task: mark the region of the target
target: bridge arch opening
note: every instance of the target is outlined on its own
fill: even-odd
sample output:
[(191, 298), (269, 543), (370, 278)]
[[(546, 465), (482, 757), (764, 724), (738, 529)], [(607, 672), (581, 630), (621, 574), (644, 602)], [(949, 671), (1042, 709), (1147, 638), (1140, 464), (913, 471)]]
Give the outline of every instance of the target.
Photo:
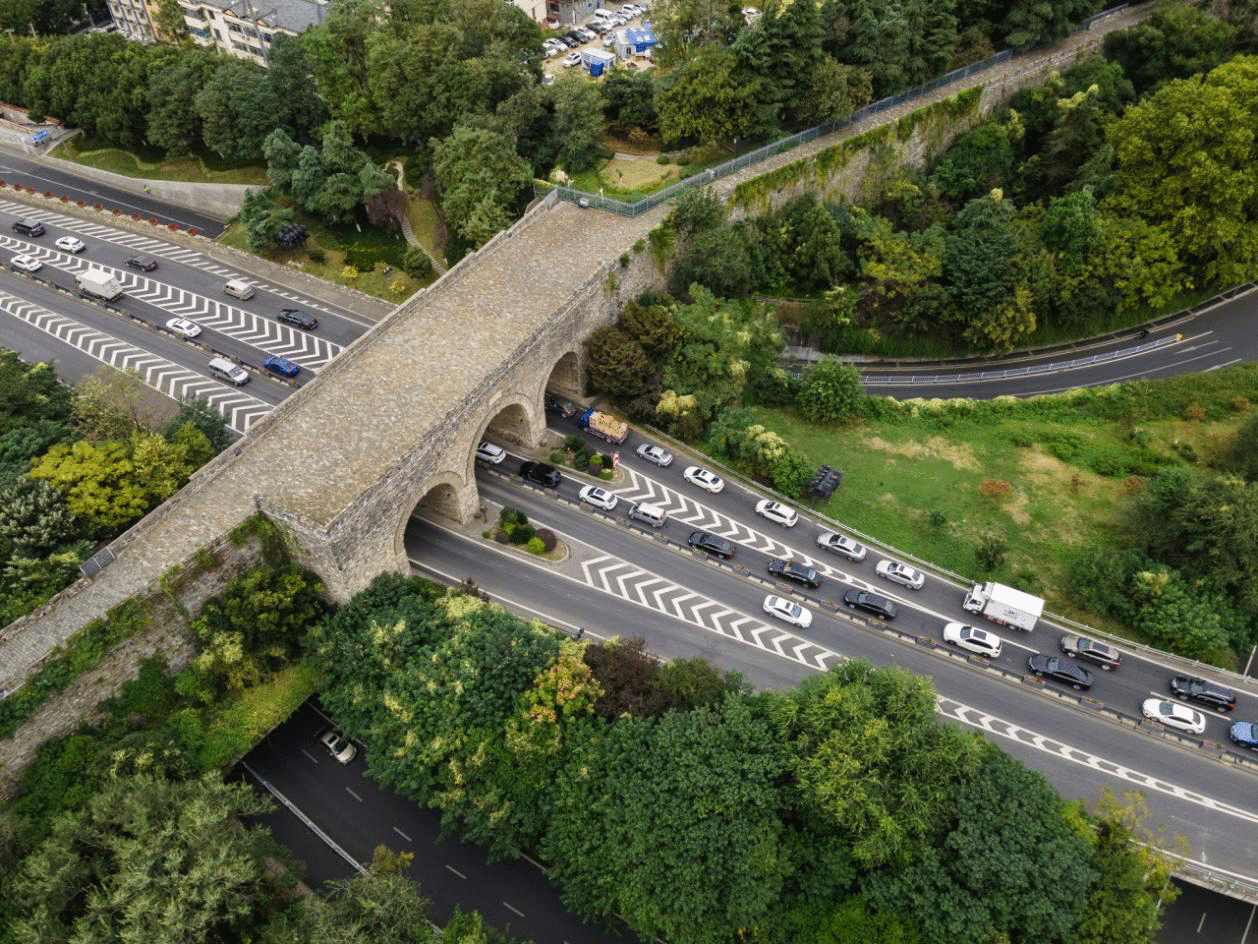
[(546, 390), (574, 399), (580, 398), (584, 393), (583, 361), (578, 351), (573, 350), (563, 354), (555, 364), (551, 371), (546, 384)]

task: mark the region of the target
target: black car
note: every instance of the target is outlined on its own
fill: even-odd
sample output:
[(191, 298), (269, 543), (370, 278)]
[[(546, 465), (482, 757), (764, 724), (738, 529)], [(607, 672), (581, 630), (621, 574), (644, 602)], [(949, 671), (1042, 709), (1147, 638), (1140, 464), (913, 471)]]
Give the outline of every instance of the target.
[(318, 322), (316, 318), (296, 309), (282, 309), (276, 318), (281, 322), (289, 324), (308, 330), (312, 330), (318, 327)]
[(1236, 693), (1226, 687), (1203, 679), (1184, 676), (1176, 676), (1169, 681), (1172, 694), (1178, 698), (1196, 702), (1219, 711), (1233, 711), (1236, 706)]
[(542, 463), (529, 461), (521, 464), (520, 475), (527, 480), (547, 488), (557, 488), (562, 480), (561, 473), (552, 466)]
[(1069, 657), (1081, 659), (1095, 663), (1104, 671), (1109, 671), (1119, 666), (1121, 662), (1121, 654), (1117, 649), (1104, 643), (1079, 635), (1066, 635), (1059, 640), (1059, 650)]
[(844, 593), (844, 603), (850, 608), (861, 609), (872, 615), (888, 620), (894, 618), (898, 611), (895, 603), (889, 599), (871, 591), (851, 589)]
[(565, 418), (569, 418), (576, 414), (577, 411), (575, 406), (559, 397), (549, 393), (544, 396), (545, 409), (559, 414)]
[(814, 589), (820, 588), (821, 578), (815, 570), (797, 563), (778, 559), (769, 561), (768, 572), (773, 576)]
[(1077, 690), (1085, 690), (1090, 688), (1093, 682), (1093, 675), (1069, 659), (1035, 654), (1028, 658), (1027, 667), (1029, 672), (1038, 678), (1049, 678), (1071, 686)]
[(692, 547), (725, 559), (733, 558), (735, 551), (734, 546), (731, 542), (705, 531), (698, 530), (691, 533), (688, 538), (688, 544)]
[(126, 259), (126, 265), (132, 268), (148, 272), (156, 270), (159, 267), (157, 261), (151, 257), (145, 256), (133, 256)]

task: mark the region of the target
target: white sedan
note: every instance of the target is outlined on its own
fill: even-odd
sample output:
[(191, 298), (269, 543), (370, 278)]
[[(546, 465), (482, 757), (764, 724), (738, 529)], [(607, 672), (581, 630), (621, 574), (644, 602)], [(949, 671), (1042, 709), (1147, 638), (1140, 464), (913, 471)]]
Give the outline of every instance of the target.
[(792, 625), (806, 629), (812, 624), (812, 613), (797, 603), (774, 595), (769, 595), (764, 599), (763, 608), (765, 612)]
[(875, 566), (877, 574), (893, 582), (915, 590), (921, 589), (924, 584), (925, 577), (922, 572), (900, 562), (884, 559)]
[(720, 477), (707, 470), (697, 466), (690, 466), (683, 471), (683, 479), (713, 494), (717, 494), (723, 490), (725, 483)]
[(774, 522), (787, 527), (794, 527), (798, 520), (798, 513), (793, 509), (781, 503), (765, 499), (758, 502), (755, 507), (756, 513)]
[(866, 547), (846, 536), (822, 531), (817, 538), (818, 547), (841, 554), (854, 561), (863, 561), (867, 553)]
[(674, 459), (673, 455), (657, 445), (649, 444), (644, 443), (637, 448), (636, 453), (640, 458), (653, 463), (662, 468), (670, 465)]
[(605, 511), (611, 511), (616, 507), (618, 500), (616, 496), (597, 486), (587, 485), (580, 490), (579, 495), (580, 500)]
[(13, 256), (10, 263), (13, 268), (32, 273), (38, 271), (42, 268), (43, 263), (37, 259), (29, 255), (23, 254)]
[(1192, 734), (1203, 734), (1206, 727), (1206, 720), (1203, 714), (1181, 703), (1164, 699), (1151, 698), (1145, 700), (1142, 705), (1142, 713), (1146, 718), (1160, 722), (1168, 727)]
[(1000, 637), (986, 630), (956, 622), (948, 622), (943, 631), (943, 638), (946, 643), (989, 658), (995, 658), (1000, 655), (1002, 648), (1002, 641)]
[(55, 246), (61, 250), (72, 253), (78, 253), (82, 251), (86, 248), (85, 243), (79, 239), (71, 236), (64, 236), (59, 238), (55, 242)]
[(186, 338), (190, 339), (198, 337), (202, 332), (202, 328), (197, 324), (190, 320), (182, 318), (172, 318), (166, 322), (166, 328), (172, 332)]
[(475, 458), (484, 462), (495, 465), (503, 462), (506, 456), (505, 450), (498, 446), (487, 441), (480, 442), (475, 451)]

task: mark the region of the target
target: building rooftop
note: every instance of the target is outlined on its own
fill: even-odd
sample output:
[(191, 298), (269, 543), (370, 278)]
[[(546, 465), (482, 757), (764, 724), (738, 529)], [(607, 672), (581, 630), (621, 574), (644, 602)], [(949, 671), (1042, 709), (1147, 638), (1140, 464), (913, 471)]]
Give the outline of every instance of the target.
[(306, 29), (323, 21), (327, 14), (328, 0), (190, 0), (195, 3), (215, 6), (241, 19), (260, 20), (275, 28), (298, 34)]

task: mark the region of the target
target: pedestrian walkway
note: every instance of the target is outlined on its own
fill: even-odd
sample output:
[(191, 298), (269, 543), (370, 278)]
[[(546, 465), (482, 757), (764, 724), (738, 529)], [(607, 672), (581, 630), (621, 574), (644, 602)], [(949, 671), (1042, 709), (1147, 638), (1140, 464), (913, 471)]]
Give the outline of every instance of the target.
[[(401, 219), (401, 229), (408, 245), (420, 248), (429, 259), (435, 272), (439, 275), (444, 274), (449, 270), (444, 261), (437, 258), (418, 238), (415, 234), (409, 216), (404, 215)], [(386, 171), (396, 167), (398, 177), (398, 189), (405, 194), (404, 165), (397, 160), (388, 162), (385, 166)]]

